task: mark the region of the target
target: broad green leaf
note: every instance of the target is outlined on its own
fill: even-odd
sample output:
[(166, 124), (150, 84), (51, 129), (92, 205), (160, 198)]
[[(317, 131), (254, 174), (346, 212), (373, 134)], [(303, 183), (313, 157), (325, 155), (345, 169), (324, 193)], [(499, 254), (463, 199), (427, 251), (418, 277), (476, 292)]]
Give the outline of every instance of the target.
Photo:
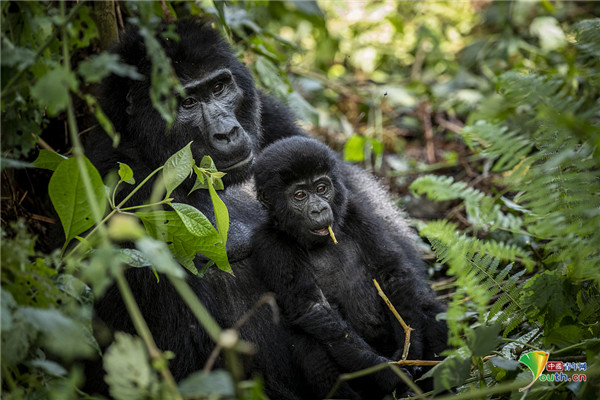
[(206, 216), (193, 206), (181, 203), (172, 203), (171, 206), (176, 212), (188, 230), (190, 232), (194, 235), (200, 237), (205, 237), (213, 235), (216, 231)]
[(194, 161), (190, 146), (192, 142), (191, 142), (169, 158), (164, 165), (163, 176), (167, 192), (165, 198), (168, 198), (174, 189), (178, 187), (190, 174), (194, 165)]
[(435, 367), (430, 371), (434, 378), (434, 394), (440, 393), (449, 390), (454, 387), (462, 385), (469, 376), (471, 363), (470, 360), (466, 360), (458, 357), (447, 357), (443, 362)]
[(74, 73), (65, 69), (64, 67), (59, 65), (38, 80), (31, 89), (31, 95), (42, 107), (46, 107), (47, 111), (50, 116), (55, 116), (62, 111), (66, 109), (67, 105), (70, 100), (70, 90), (74, 90), (78, 88), (78, 83)]
[(150, 360), (143, 342), (140, 338), (131, 336), (125, 333), (120, 332), (116, 332), (114, 342), (107, 350), (104, 356), (103, 362), (104, 368), (107, 372), (105, 379), (109, 386), (109, 392), (111, 396), (117, 400), (144, 400), (150, 398), (159, 398), (159, 380), (150, 364)]
[(39, 153), (38, 157), (35, 159), (33, 163), (35, 167), (55, 171), (60, 163), (67, 159), (67, 158), (55, 152), (43, 149)]
[[(49, 195), (52, 203), (60, 219), (64, 230), (66, 242), (67, 243), (73, 238), (92, 227), (95, 222), (83, 182), (76, 158), (73, 157), (63, 161), (59, 164), (51, 178), (49, 184)], [(103, 182), (98, 172), (88, 159), (84, 157), (84, 162), (91, 182), (93, 193), (93, 199), (99, 207), (99, 211), (103, 216), (106, 206), (106, 200)]]
[(135, 184), (135, 181), (133, 172), (131, 168), (127, 164), (119, 162), (119, 168), (118, 172), (119, 176), (122, 181), (132, 185)]
[(208, 372), (200, 371), (191, 374), (179, 383), (178, 387), (181, 394), (186, 398), (200, 398), (211, 397), (220, 398), (224, 397), (227, 398), (235, 396), (235, 385), (233, 380), (228, 372), (224, 370), (216, 370)]
[(519, 361), (507, 359), (503, 357), (499, 356), (497, 356), (489, 359), (490, 362), (496, 367), (504, 369), (510, 371), (514, 371), (518, 369), (520, 365)]
[(364, 161), (365, 155), (364, 153), (365, 149), (366, 139), (362, 136), (354, 135), (347, 141), (344, 147), (344, 160), (351, 162), (359, 162)]
[(194, 265), (193, 260), (198, 252), (215, 262), (219, 268), (228, 272), (231, 271), (228, 260), (225, 246), (220, 236), (213, 227), (210, 235), (201, 237), (197, 236), (190, 232), (177, 212), (173, 211), (154, 211), (152, 212), (137, 212), (136, 214), (142, 221), (147, 230), (152, 237), (166, 242), (174, 257), (183, 265), (195, 274), (198, 272)]
[(472, 351), (472, 355), (476, 357), (482, 357), (491, 353), (500, 342), (499, 334), (501, 327), (500, 323), (489, 326), (482, 326), (478, 327), (471, 332), (471, 339), (469, 342), (469, 347)]
[(216, 192), (211, 182), (209, 184), (209, 191), (213, 205), (214, 210), (217, 229), (223, 241), (223, 243), (227, 243), (227, 238), (229, 226), (229, 216), (228, 211), (223, 201), (219, 197)]

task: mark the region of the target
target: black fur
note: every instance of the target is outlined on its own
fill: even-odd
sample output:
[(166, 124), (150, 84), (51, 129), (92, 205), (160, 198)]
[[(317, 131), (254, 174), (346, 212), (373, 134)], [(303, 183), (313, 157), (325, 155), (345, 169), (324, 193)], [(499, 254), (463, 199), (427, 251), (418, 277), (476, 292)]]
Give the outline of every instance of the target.
[[(259, 198), (267, 207), (268, 219), (256, 232), (253, 239), (253, 264), (268, 287), (276, 293), (278, 301), (292, 327), (316, 340), (303, 339), (304, 346), (296, 350), (301, 354), (318, 354), (329, 362), (319, 369), (315, 366), (308, 370), (308, 382), (314, 382), (313, 378), (353, 371), (391, 360), (400, 360), (404, 344), (404, 332), (378, 294), (373, 282), (375, 278), (406, 322), (415, 329), (411, 336), (410, 359), (432, 358), (446, 347), (447, 329), (445, 323), (436, 321), (435, 316), (445, 309), (425, 282), (422, 267), (411, 246), (389, 237), (385, 223), (370, 211), (368, 202), (347, 189), (346, 177), (342, 173), (336, 156), (328, 147), (313, 139), (294, 137), (275, 142), (263, 151), (254, 165), (255, 184)], [(394, 389), (400, 380), (387, 370), (374, 375), (373, 380), (349, 384), (362, 397), (377, 398)], [(330, 223), (340, 244), (334, 245), (332, 238), (323, 235), (318, 242), (306, 228), (328, 211), (319, 203), (311, 210), (311, 198), (319, 196), (316, 189), (319, 184), (334, 217), (316, 228)], [(333, 186), (328, 189), (322, 182), (323, 174), (331, 180)], [(315, 180), (314, 190), (306, 183)], [(322, 355), (325, 350), (330, 357)]]

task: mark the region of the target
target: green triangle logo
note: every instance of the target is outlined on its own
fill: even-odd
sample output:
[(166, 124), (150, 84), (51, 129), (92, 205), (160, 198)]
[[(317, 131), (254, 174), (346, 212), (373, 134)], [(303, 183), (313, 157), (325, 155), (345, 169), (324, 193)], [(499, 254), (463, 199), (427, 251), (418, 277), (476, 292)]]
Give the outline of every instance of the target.
[(541, 351), (534, 351), (523, 354), (520, 358), (519, 361), (524, 364), (532, 371), (533, 375), (533, 379), (531, 383), (525, 387), (519, 389), (519, 391), (525, 390), (532, 386), (535, 381), (537, 380), (544, 370), (549, 356), (549, 353)]

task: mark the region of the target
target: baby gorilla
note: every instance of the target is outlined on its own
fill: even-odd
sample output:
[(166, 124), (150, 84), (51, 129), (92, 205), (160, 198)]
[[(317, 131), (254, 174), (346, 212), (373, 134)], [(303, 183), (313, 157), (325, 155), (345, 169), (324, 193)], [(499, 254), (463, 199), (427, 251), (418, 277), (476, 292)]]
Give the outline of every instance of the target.
[[(313, 139), (295, 137), (277, 141), (262, 152), (253, 167), (258, 199), (268, 209), (268, 221), (255, 231), (252, 264), (268, 287), (276, 293), (278, 303), (295, 331), (295, 354), (316, 396), (325, 396), (341, 373), (355, 371), (400, 358), (404, 344), (404, 332), (377, 292), (372, 279), (377, 280), (404, 320), (413, 328), (409, 359), (432, 358), (446, 347), (447, 329), (443, 322), (436, 321), (435, 315), (445, 310), (424, 280), (419, 256), (412, 242), (391, 239), (399, 237), (385, 231), (386, 224), (368, 208), (368, 203), (351, 192), (340, 169), (344, 166), (328, 147)], [(343, 385), (335, 396), (353, 398), (380, 398), (398, 388), (405, 389), (397, 375), (389, 367), (363, 378)], [(334, 232), (339, 244), (335, 244)]]

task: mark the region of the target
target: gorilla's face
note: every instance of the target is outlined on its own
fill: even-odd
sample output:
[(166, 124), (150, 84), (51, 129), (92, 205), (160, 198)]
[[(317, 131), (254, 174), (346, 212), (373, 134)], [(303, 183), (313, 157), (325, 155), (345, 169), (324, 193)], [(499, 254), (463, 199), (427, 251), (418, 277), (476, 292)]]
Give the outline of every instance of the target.
[(172, 130), (172, 134), (185, 139), (185, 141), (193, 141), (192, 150), (195, 155), (208, 155), (212, 157), (219, 171), (226, 172), (226, 182), (236, 182), (245, 178), (249, 167), (257, 150), (258, 140), (253, 139), (259, 136), (259, 124), (255, 116), (260, 112), (256, 109), (248, 109), (248, 104), (244, 101), (245, 93), (240, 87), (231, 71), (226, 68), (220, 68), (196, 79), (188, 79), (183, 85), (186, 95), (180, 99), (177, 118)]
[(284, 194), (288, 208), (292, 216), (287, 222), (292, 226), (288, 226), (284, 229), (289, 232), (293, 231), (297, 232), (297, 240), (309, 247), (322, 244), (327, 243), (329, 235), (329, 227), (334, 226), (334, 215), (332, 210), (333, 200), (335, 196), (335, 190), (331, 178), (326, 175), (321, 175), (295, 182), (291, 184), (285, 189)]
[(254, 175), (258, 198), (268, 211), (271, 222), (279, 230), (286, 233), (295, 241), (308, 248), (324, 245), (331, 242), (328, 228), (331, 227), (334, 232), (343, 226), (347, 207), (347, 190), (339, 169), (335, 153), (325, 145), (313, 139), (301, 137), (293, 137), (279, 140), (265, 148), (258, 157), (254, 166)]
[(145, 79), (134, 81), (114, 75), (109, 76), (103, 86), (103, 108), (121, 134), (123, 142), (138, 151), (149, 167), (156, 168), (164, 163), (169, 157), (193, 140), (192, 149), (197, 164), (205, 154), (211, 156), (219, 170), (228, 173), (223, 179), (226, 184), (237, 183), (247, 179), (250, 165), (260, 145), (261, 135), (261, 112), (260, 99), (249, 71), (235, 56), (219, 34), (208, 26), (188, 21), (178, 24), (176, 29), (180, 40), (161, 40), (166, 54), (170, 59), (175, 72), (184, 89), (184, 94), (178, 97), (177, 117), (168, 132), (165, 122), (158, 111), (154, 109), (150, 98), (151, 66), (147, 59), (144, 42), (135, 31), (128, 32), (121, 45), (115, 49), (124, 62), (136, 66)]

